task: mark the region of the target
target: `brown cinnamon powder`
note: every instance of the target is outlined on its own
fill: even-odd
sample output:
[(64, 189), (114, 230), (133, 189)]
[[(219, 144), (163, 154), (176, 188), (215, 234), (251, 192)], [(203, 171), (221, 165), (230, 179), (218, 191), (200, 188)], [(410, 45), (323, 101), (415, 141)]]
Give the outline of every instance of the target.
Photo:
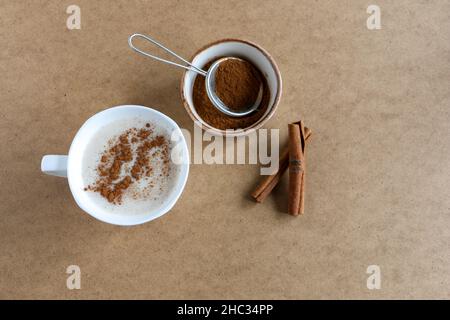
[[(194, 82), (193, 91), (193, 102), (195, 110), (201, 119), (210, 125), (215, 128), (224, 130), (227, 129), (242, 129), (248, 127), (258, 121), (265, 113), (269, 105), (270, 95), (270, 91), (265, 77), (261, 74), (261, 78), (263, 85), (263, 95), (261, 103), (257, 110), (247, 116), (241, 117), (233, 117), (226, 115), (220, 111), (213, 105), (209, 99), (206, 91), (205, 80), (204, 76), (197, 76)], [(209, 68), (213, 61), (207, 63), (204, 67), (205, 71)], [(222, 93), (228, 95), (233, 94), (233, 89), (227, 93)], [(223, 95), (221, 99), (228, 100)], [(218, 89), (215, 93), (219, 94)], [(238, 78), (236, 82), (240, 82)], [(259, 71), (253, 66), (255, 70)]]
[(217, 95), (227, 107), (234, 111), (239, 111), (244, 110), (254, 105), (258, 97), (259, 92), (262, 85), (262, 76), (259, 70), (254, 67), (250, 62), (239, 59), (228, 59), (219, 64), (215, 76), (215, 87)]
[[(167, 177), (170, 171), (169, 148), (169, 144), (165, 137), (161, 135), (153, 136), (153, 131), (150, 124), (147, 123), (145, 127), (141, 129), (133, 128), (128, 129), (115, 140), (109, 140), (108, 149), (102, 153), (97, 169), (98, 177), (94, 184), (86, 186), (85, 191), (92, 191), (97, 192), (111, 203), (116, 204), (121, 204), (124, 192), (134, 183), (144, 177), (150, 177), (153, 170), (151, 163), (151, 157), (161, 157), (163, 166), (162, 171), (163, 175)], [(123, 167), (126, 164), (132, 164), (131, 169), (124, 173)], [(138, 197), (135, 193), (132, 197)], [(148, 184), (153, 186), (153, 183)]]

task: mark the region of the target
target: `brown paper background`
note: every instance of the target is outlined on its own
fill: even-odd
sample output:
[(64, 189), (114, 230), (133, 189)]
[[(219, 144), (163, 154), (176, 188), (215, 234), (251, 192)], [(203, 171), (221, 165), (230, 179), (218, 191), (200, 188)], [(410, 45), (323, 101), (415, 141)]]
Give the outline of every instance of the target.
[[(446, 1), (376, 1), (382, 11), (382, 30), (368, 31), (366, 8), (372, 1), (0, 1), (0, 142), (0, 298), (234, 298), (238, 299), (267, 298), (293, 299), (306, 298), (450, 298), (450, 196), (450, 3)], [(247, 198), (257, 180), (259, 170), (257, 165), (193, 165), (185, 191), (172, 211), (158, 220), (129, 229), (98, 222), (76, 207), (65, 179), (42, 175), (39, 162), (44, 154), (66, 154), (76, 131), (89, 116), (105, 108), (122, 104), (141, 104), (158, 109), (174, 119), (182, 127), (192, 130), (192, 122), (180, 103), (179, 91), (181, 71), (137, 55), (127, 47), (127, 37), (134, 32), (149, 33), (187, 58), (208, 42), (227, 37), (245, 38), (258, 43), (272, 54), (282, 71), (284, 90), (280, 107), (265, 128), (281, 128), (281, 142), (286, 142), (288, 122), (301, 119), (314, 131), (308, 151), (306, 214), (296, 219), (283, 213), (286, 205), (286, 181), (260, 206)], [(366, 287), (366, 268), (373, 263), (382, 267), (382, 289), (370, 291)], [(66, 28), (66, 7), (72, 3), (81, 6), (82, 29), (70, 31)], [(81, 290), (67, 290), (65, 268), (73, 263), (81, 267)]]

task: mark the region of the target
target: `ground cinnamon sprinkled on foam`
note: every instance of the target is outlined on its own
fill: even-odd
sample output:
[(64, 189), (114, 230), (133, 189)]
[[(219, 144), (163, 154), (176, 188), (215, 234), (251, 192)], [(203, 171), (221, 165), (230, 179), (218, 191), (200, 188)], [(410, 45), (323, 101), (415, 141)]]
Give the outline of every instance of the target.
[[(121, 204), (124, 194), (131, 185), (145, 177), (151, 178), (153, 170), (151, 160), (159, 157), (161, 165), (161, 175), (153, 178), (158, 179), (167, 177), (170, 171), (169, 144), (167, 140), (164, 136), (154, 134), (150, 124), (146, 123), (145, 128), (130, 128), (116, 138), (109, 141), (105, 151), (101, 154), (99, 163), (96, 169), (98, 176), (94, 183), (84, 188), (85, 191), (92, 191), (97, 192), (111, 203), (116, 204)], [(155, 181), (150, 181), (140, 194), (135, 189), (131, 195), (134, 198), (145, 197), (149, 190), (155, 185)]]

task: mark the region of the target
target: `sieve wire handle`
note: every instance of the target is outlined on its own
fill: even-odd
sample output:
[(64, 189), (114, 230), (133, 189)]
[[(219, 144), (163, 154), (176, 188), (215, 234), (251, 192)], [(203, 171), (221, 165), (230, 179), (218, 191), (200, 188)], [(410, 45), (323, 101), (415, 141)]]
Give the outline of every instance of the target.
[[(189, 70), (197, 73), (201, 75), (206, 76), (207, 72), (195, 66), (171, 50), (167, 48), (160, 43), (148, 36), (141, 34), (136, 33), (132, 35), (128, 38), (128, 43), (131, 48), (135, 51), (143, 55), (165, 63)], [(188, 65), (183, 65), (172, 61), (161, 58), (146, 52), (134, 46), (133, 41), (136, 36), (142, 38), (148, 41), (162, 49), (168, 53), (182, 61)]]

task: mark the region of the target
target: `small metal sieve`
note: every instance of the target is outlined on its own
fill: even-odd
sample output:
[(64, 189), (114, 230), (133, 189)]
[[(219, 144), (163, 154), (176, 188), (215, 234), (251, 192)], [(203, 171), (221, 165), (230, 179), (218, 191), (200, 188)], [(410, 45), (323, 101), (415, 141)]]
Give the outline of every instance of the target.
[[(207, 95), (214, 106), (220, 111), (228, 116), (237, 117), (242, 117), (251, 113), (257, 109), (261, 102), (263, 94), (263, 85), (261, 83), (257, 97), (253, 105), (248, 106), (242, 110), (236, 111), (231, 109), (223, 103), (216, 93), (215, 76), (219, 65), (225, 61), (233, 59), (243, 61), (242, 59), (235, 57), (225, 57), (217, 60), (210, 66), (207, 72), (195, 66), (174, 52), (148, 36), (140, 34), (132, 34), (128, 40), (129, 46), (135, 51), (143, 55), (165, 63), (169, 64), (188, 70), (192, 71), (200, 75), (205, 77), (205, 83)], [(150, 42), (187, 64), (187, 65), (180, 64), (175, 62), (158, 57), (143, 51), (134, 46), (132, 42), (137, 36)]]

